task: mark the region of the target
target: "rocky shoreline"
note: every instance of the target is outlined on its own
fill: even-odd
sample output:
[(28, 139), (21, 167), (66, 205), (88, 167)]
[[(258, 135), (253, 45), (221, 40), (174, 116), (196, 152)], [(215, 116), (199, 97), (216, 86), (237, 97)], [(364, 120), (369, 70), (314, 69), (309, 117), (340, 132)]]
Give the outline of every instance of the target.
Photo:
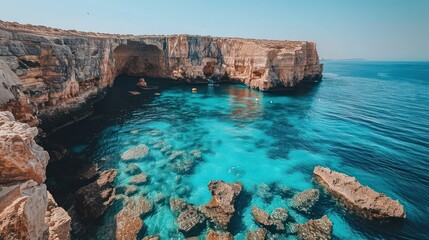
[[(154, 202), (150, 201), (144, 196), (128, 193), (129, 189), (120, 190), (115, 184), (117, 170), (107, 170), (99, 172), (97, 166), (90, 167), (81, 177), (91, 181), (76, 192), (73, 207), (67, 211), (57, 205), (51, 194), (46, 190), (45, 179), (45, 170), (49, 157), (48, 153), (35, 143), (34, 138), (37, 134), (37, 129), (16, 121), (10, 112), (0, 112), (0, 210), (0, 239), (69, 239), (72, 220), (69, 215), (73, 217), (74, 232), (85, 228), (86, 223), (100, 218), (115, 201), (121, 201), (123, 206), (116, 216), (116, 239), (136, 239), (144, 225), (144, 218), (152, 213), (158, 204), (164, 202), (163, 198)], [(311, 220), (303, 224), (298, 224), (290, 216), (286, 207), (289, 207), (305, 215), (311, 214), (319, 203), (322, 192), (317, 188), (291, 194), (290, 190), (281, 186), (260, 186), (256, 194), (266, 197), (277, 195), (291, 200), (291, 206), (276, 206), (271, 213), (267, 212), (255, 205), (251, 206), (251, 213), (255, 222), (261, 229), (247, 232), (247, 239), (269, 239), (286, 235), (294, 235), (300, 239), (331, 239), (334, 226), (327, 216)], [(171, 211), (175, 214), (177, 229), (187, 238), (199, 237), (204, 232), (207, 239), (234, 239), (231, 231), (231, 220), (237, 213), (237, 200), (245, 189), (241, 183), (229, 183), (222, 181), (211, 181), (207, 186), (213, 198), (207, 204), (195, 206), (182, 199), (172, 197), (168, 199)], [(405, 218), (406, 215), (402, 205), (386, 196), (360, 184), (355, 178), (318, 166), (314, 170), (314, 179), (346, 207), (364, 218), (388, 220), (394, 218)], [(148, 177), (137, 168), (130, 167), (128, 171), (133, 175), (133, 185), (147, 184)], [(142, 158), (148, 154), (149, 149), (145, 146), (134, 151), (122, 154), (124, 159)], [(148, 236), (144, 239), (159, 239), (159, 236)]]

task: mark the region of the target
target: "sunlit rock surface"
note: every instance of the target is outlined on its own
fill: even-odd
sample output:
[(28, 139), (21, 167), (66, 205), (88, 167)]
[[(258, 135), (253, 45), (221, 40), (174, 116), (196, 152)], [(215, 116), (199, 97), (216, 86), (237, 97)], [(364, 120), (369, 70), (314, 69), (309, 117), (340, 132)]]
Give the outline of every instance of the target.
[(355, 178), (342, 173), (336, 172), (324, 167), (316, 166), (313, 172), (315, 179), (328, 190), (331, 194), (340, 199), (341, 202), (362, 216), (373, 219), (394, 218), (405, 218), (406, 214), (404, 208), (397, 200), (393, 200), (382, 193), (378, 193), (366, 186), (361, 185)]
[(332, 223), (326, 215), (322, 217), (322, 218), (314, 220), (310, 220), (307, 222), (303, 224), (297, 226), (297, 233), (298, 239), (308, 240), (312, 240), (316, 239), (321, 240), (327, 240), (331, 239), (332, 235), (333, 224)]
[[(190, 82), (197, 81), (205, 81), (210, 78), (220, 81), (236, 81), (261, 90), (268, 90), (281, 87), (292, 87), (304, 80), (314, 81), (321, 79), (323, 67), (319, 62), (315, 43), (304, 41), (291, 41), (263, 40), (182, 35), (158, 36), (139, 36), (92, 33), (48, 28), (41, 26), (25, 25), (0, 21), (0, 57), (21, 80), (24, 97), (30, 102), (31, 108), (24, 111), (15, 105), (15, 101), (8, 101), (8, 108), (22, 116), (28, 116), (28, 112), (33, 113), (43, 120), (45, 126), (51, 125), (56, 126), (73, 122), (89, 114), (91, 102), (98, 98), (105, 88), (112, 85), (115, 77), (123, 72), (131, 75), (166, 78)], [(18, 98), (8, 94), (7, 99)]]

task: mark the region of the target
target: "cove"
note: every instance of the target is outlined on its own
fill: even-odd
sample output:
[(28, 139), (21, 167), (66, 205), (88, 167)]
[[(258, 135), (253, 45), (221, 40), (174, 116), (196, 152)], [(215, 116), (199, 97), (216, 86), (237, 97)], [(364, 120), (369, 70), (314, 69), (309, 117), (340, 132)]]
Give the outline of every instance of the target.
[[(164, 239), (180, 239), (184, 237), (178, 230), (168, 203), (170, 197), (179, 197), (194, 205), (207, 204), (211, 196), (206, 185), (212, 180), (242, 183), (246, 194), (238, 203), (239, 214), (233, 220), (232, 232), (236, 239), (244, 239), (248, 230), (258, 229), (251, 214), (251, 207), (255, 205), (269, 213), (277, 207), (286, 207), (295, 222), (303, 223), (310, 219), (327, 215), (334, 224), (333, 235), (341, 239), (400, 238), (428, 238), (426, 215), (429, 179), (426, 175), (429, 137), (428, 112), (428, 63), (338, 62), (326, 62), (323, 81), (318, 84), (304, 84), (291, 92), (263, 93), (238, 84), (229, 84), (217, 86), (179, 84), (164, 79), (152, 78), (147, 79), (148, 84), (159, 86), (157, 90), (142, 91), (140, 95), (130, 95), (127, 91), (136, 90), (137, 77), (119, 76), (105, 98), (96, 104), (93, 115), (48, 136), (45, 148), (52, 151), (55, 143), (60, 144), (71, 151), (70, 159), (60, 162), (53, 162), (48, 165), (47, 180), (48, 188), (60, 205), (67, 209), (73, 205), (74, 192), (84, 184), (75, 178), (86, 164), (96, 163), (103, 169), (119, 169), (115, 187), (127, 186), (131, 176), (125, 172), (129, 164), (120, 159), (122, 153), (142, 143), (150, 148), (148, 157), (134, 162), (150, 178), (147, 184), (139, 186), (135, 195), (144, 195), (154, 203), (154, 211), (143, 219), (144, 225), (138, 236), (159, 234)], [(274, 194), (267, 198), (264, 187), (285, 186), (295, 193), (315, 187), (312, 178), (313, 167), (323, 165), (354, 176), (363, 183), (403, 203), (407, 211), (407, 221), (383, 223), (363, 220), (348, 214), (337, 206), (336, 202), (323, 194), (315, 212), (308, 216), (290, 209), (291, 199)], [(123, 205), (115, 202), (99, 221), (93, 223), (84, 234), (74, 231), (73, 239), (113, 239), (115, 232), (115, 216)], [(201, 152), (201, 159), (188, 162), (168, 162), (172, 153), (182, 151), (188, 154), (195, 150)], [(191, 91), (192, 87), (198, 88), (196, 94)]]

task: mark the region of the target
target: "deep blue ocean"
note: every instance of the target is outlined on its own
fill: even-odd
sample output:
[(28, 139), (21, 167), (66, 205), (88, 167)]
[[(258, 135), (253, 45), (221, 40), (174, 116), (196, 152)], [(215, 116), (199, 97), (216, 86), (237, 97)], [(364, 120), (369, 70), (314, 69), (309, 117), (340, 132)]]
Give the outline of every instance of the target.
[[(98, 163), (102, 169), (115, 168), (119, 171), (115, 186), (126, 186), (131, 177), (124, 171), (129, 164), (121, 160), (120, 155), (127, 150), (140, 144), (146, 144), (150, 150), (148, 157), (135, 162), (150, 178), (148, 185), (140, 186), (135, 196), (142, 195), (154, 202), (154, 211), (144, 219), (144, 227), (139, 235), (158, 234), (164, 239), (184, 239), (182, 234), (178, 232), (173, 213), (169, 209), (168, 201), (169, 197), (180, 197), (195, 205), (203, 204), (211, 200), (207, 185), (210, 180), (223, 180), (229, 182), (241, 182), (249, 196), (248, 200), (239, 203), (239, 216), (234, 219), (231, 230), (236, 239), (244, 239), (247, 230), (257, 229), (250, 212), (251, 207), (255, 205), (269, 212), (278, 207), (285, 207), (296, 222), (301, 223), (326, 214), (334, 224), (333, 233), (337, 239), (429, 239), (429, 62), (369, 62), (324, 61), (324, 79), (318, 83), (306, 83), (294, 90), (270, 93), (253, 90), (243, 85), (233, 84), (217, 86), (176, 84), (162, 79), (148, 79), (149, 85), (159, 85), (159, 90), (143, 91), (141, 95), (133, 96), (127, 92), (135, 89), (136, 77), (119, 76), (106, 98), (96, 104), (94, 114), (86, 119), (50, 135), (48, 139), (72, 149), (74, 156), (71, 162), (58, 164), (52, 163), (48, 168), (48, 187), (63, 206), (70, 207), (73, 191), (80, 187), (73, 177), (81, 166), (89, 162)], [(270, 202), (265, 201), (256, 193), (261, 184), (286, 186), (297, 192), (316, 187), (312, 179), (312, 171), (318, 164), (356, 177), (361, 183), (387, 195), (403, 204), (408, 216), (404, 221), (386, 222), (368, 221), (347, 213), (325, 194), (313, 215), (303, 215), (290, 208), (291, 199), (274, 196)], [(85, 236), (73, 235), (77, 239), (114, 239), (114, 217), (122, 205), (116, 202)], [(195, 149), (202, 153), (202, 160), (172, 163), (167, 160), (169, 156), (160, 150), (164, 148), (187, 153)], [(186, 174), (177, 169), (185, 164), (189, 168)], [(197, 92), (192, 94), (191, 87), (197, 87)], [(294, 236), (283, 236), (292, 240)]]

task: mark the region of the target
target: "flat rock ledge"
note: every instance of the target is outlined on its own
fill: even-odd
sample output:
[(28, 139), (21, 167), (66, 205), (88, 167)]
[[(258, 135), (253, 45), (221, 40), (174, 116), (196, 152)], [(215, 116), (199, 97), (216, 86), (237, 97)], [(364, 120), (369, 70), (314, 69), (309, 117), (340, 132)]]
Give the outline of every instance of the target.
[(406, 218), (405, 210), (398, 200), (394, 200), (381, 193), (376, 192), (370, 188), (359, 183), (355, 178), (342, 173), (336, 172), (324, 167), (316, 166), (313, 172), (315, 180), (327, 189), (327, 191), (337, 198), (349, 208), (365, 218), (372, 219)]

